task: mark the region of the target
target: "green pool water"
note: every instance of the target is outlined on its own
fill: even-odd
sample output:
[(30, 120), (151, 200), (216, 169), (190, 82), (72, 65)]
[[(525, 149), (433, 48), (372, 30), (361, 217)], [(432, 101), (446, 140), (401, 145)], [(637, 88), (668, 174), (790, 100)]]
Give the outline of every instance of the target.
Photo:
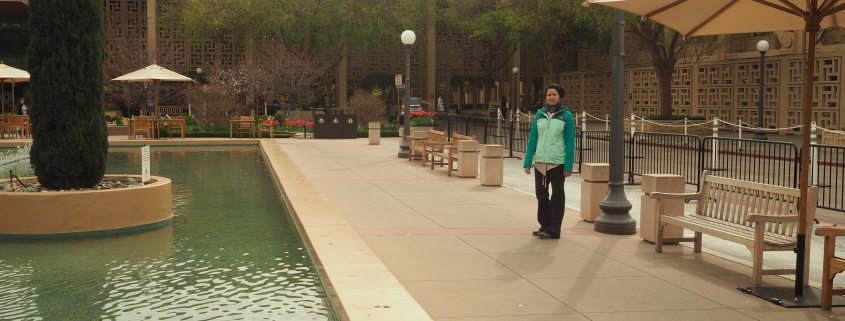
[[(173, 179), (173, 224), (160, 230), (112, 238), (33, 242), (0, 242), (0, 320), (336, 320), (311, 260), (262, 157), (258, 147), (225, 146), (193, 148), (152, 148), (152, 174)], [(111, 148), (106, 173), (112, 174), (141, 173), (140, 148)], [(115, 209), (115, 214), (133, 209)]]

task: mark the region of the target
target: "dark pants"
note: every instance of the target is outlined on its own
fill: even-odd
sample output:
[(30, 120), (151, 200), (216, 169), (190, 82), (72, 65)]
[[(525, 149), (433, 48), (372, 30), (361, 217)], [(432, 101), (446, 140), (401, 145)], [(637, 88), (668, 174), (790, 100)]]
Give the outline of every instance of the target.
[[(545, 231), (554, 236), (560, 236), (562, 220), (564, 215), (565, 197), (564, 186), (563, 166), (561, 165), (547, 171), (546, 176), (535, 169), (535, 186), (536, 196), (538, 200), (537, 218), (540, 225), (540, 230)], [(552, 190), (551, 199), (549, 195), (549, 186)]]

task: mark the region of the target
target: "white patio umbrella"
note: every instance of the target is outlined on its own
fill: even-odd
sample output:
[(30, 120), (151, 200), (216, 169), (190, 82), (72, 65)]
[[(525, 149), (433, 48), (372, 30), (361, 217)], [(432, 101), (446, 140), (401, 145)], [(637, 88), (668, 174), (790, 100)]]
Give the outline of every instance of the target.
[(154, 62), (153, 64), (144, 68), (121, 76), (113, 79), (112, 81), (135, 82), (153, 82), (154, 88), (154, 106), (157, 110), (158, 104), (159, 85), (162, 81), (183, 82), (190, 82), (194, 80), (167, 69), (158, 65)]
[[(0, 61), (0, 98), (5, 96), (4, 88), (1, 83), (10, 83), (27, 82), (30, 78), (30, 74), (26, 71), (9, 66)], [(2, 108), (0, 108), (0, 114), (5, 113), (5, 105), (0, 100), (0, 105), (2, 105)], [(14, 105), (14, 91), (12, 91), (12, 102)]]
[[(600, 4), (641, 15), (643, 19), (651, 19), (676, 30), (686, 37), (712, 35), (789, 30), (806, 30), (808, 43), (807, 65), (805, 77), (805, 92), (803, 114), (801, 166), (799, 182), (802, 200), (806, 200), (809, 180), (810, 129), (811, 125), (816, 42), (818, 32), (823, 28), (837, 28), (845, 24), (845, 0), (605, 0), (587, 0), (586, 3)], [(803, 285), (805, 278), (804, 266), (806, 238), (805, 234), (807, 207), (806, 202), (800, 202), (799, 225), (797, 241), (797, 255), (795, 295), (803, 295)]]

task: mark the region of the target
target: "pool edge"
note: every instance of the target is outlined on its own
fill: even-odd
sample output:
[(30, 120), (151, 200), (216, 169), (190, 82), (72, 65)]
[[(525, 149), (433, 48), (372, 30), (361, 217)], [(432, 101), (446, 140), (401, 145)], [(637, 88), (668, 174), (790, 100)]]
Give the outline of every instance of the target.
[(341, 320), (432, 320), (432, 319), (334, 207), (326, 199), (304, 174), (275, 140), (269, 139), (261, 139), (259, 145), (274, 178), (287, 202), (291, 215), (298, 227), (318, 272), (324, 283), (328, 296)]

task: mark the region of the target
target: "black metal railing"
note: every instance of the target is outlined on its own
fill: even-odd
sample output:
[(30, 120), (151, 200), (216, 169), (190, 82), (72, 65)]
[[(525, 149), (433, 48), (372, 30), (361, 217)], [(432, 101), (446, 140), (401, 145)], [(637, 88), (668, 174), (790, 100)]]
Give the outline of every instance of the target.
[(794, 188), (798, 187), (799, 159), (798, 149), (794, 144), (782, 142), (712, 137), (705, 137), (700, 143), (700, 162), (699, 171), (708, 170), (719, 176), (773, 185)]
[(817, 207), (840, 211), (845, 211), (845, 147), (825, 145), (815, 145), (811, 147), (811, 154), (810, 156), (813, 161), (810, 168), (811, 174), (810, 181), (810, 185), (816, 185), (820, 187), (818, 203)]
[(684, 176), (687, 184), (698, 184), (700, 152), (699, 147), (701, 139), (697, 136), (668, 134), (645, 132), (636, 132), (633, 136), (633, 140), (629, 143), (630, 153), (628, 170), (628, 184), (636, 184), (640, 183), (642, 175), (654, 173), (669, 174)]

